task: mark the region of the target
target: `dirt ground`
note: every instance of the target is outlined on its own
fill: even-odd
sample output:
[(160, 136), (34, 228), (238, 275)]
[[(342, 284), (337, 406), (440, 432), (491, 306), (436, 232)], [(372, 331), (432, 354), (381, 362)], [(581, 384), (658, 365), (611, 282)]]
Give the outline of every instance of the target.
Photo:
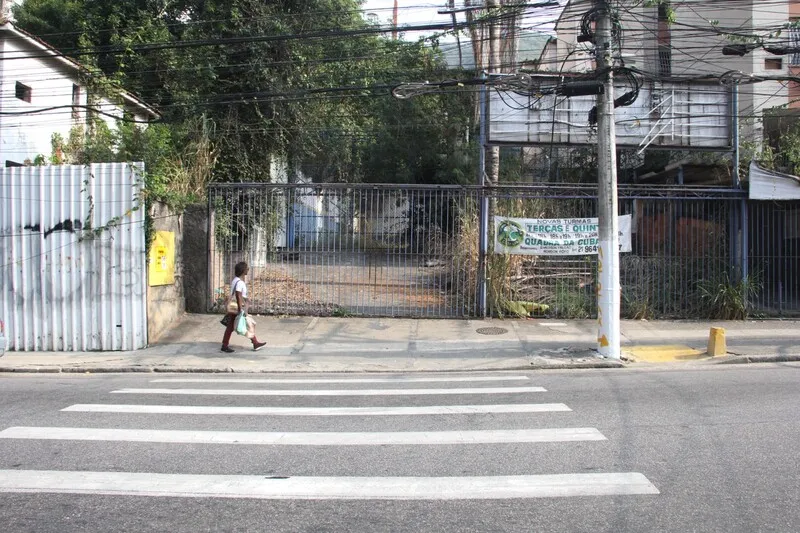
[[(466, 315), (464, 310), (468, 304), (464, 295), (452, 290), (453, 283), (457, 283), (443, 263), (425, 267), (425, 262), (415, 257), (404, 257), (400, 259), (378, 260), (365, 254), (335, 255), (318, 255), (298, 257), (295, 261), (286, 260), (251, 266), (248, 287), (251, 312), (267, 314), (312, 314), (320, 316), (340, 315), (457, 317)], [(218, 294), (227, 295), (229, 285), (218, 288)]]

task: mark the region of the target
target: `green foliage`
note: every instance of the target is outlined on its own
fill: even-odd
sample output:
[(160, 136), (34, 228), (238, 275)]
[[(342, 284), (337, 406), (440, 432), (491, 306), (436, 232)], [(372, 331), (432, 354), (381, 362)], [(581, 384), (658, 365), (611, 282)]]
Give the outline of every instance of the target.
[(645, 7), (649, 7), (664, 6), (666, 13), (667, 21), (669, 25), (674, 24), (677, 20), (677, 14), (675, 9), (672, 4), (672, 0), (645, 0), (644, 5)]
[[(792, 124), (773, 139), (770, 144), (751, 147), (747, 155), (749, 160), (755, 158), (761, 166), (771, 170), (776, 170), (795, 175), (800, 175), (800, 123), (794, 121)], [(759, 147), (761, 151), (757, 151)]]
[(331, 313), (331, 317), (344, 318), (352, 317), (354, 315), (346, 308), (338, 305), (334, 307)]
[(114, 129), (108, 127), (105, 121), (93, 117), (88, 129), (78, 126), (74, 127), (66, 140), (60, 134), (53, 134), (51, 141), (53, 152), (49, 160), (54, 164), (78, 164), (83, 165), (102, 162), (122, 162), (141, 161), (145, 163), (145, 194), (148, 201), (160, 201), (177, 210), (183, 209), (187, 204), (202, 200), (211, 177), (215, 154), (208, 138), (207, 125), (202, 118), (178, 128), (160, 124), (152, 124), (145, 128), (129, 122), (119, 121)]
[(555, 305), (559, 316), (581, 319), (585, 319), (594, 316), (597, 306), (595, 295), (590, 291), (580, 287), (575, 283), (559, 280), (555, 286)]
[(761, 290), (761, 283), (758, 276), (742, 277), (738, 279), (732, 279), (729, 273), (725, 271), (715, 278), (701, 281), (697, 285), (705, 316), (712, 319), (733, 320), (743, 320), (747, 318), (752, 308), (752, 302)]

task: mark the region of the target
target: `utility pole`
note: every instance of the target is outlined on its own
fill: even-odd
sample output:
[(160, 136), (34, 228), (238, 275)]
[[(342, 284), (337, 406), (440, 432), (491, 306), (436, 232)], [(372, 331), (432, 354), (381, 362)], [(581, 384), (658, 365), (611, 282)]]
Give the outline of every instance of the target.
[(398, 36), (398, 1), (396, 0), (394, 1), (392, 22), (393, 26), (392, 35), (392, 40), (397, 40)]
[[(486, 5), (488, 9), (489, 23), (489, 54), (488, 69), (489, 75), (501, 73), (501, 55), (500, 22), (497, 17), (499, 5), (498, 0), (487, 0)], [(500, 150), (499, 146), (488, 146), (488, 177), (489, 185), (497, 185), (499, 180), (500, 154)]]
[[(479, 220), (479, 255), (477, 301), (480, 316), (485, 318), (488, 314), (488, 289), (487, 285), (488, 273), (488, 259), (489, 225), (490, 215), (496, 213), (494, 197), (490, 202), (486, 186), (497, 185), (499, 174), (500, 151), (498, 146), (487, 146), (488, 138), (488, 127), (490, 119), (489, 108), (488, 90), (484, 82), (481, 90), (479, 104), (480, 134), (479, 183), (481, 190)], [(500, 39), (499, 24), (495, 18), (498, 10), (498, 0), (486, 0), (487, 13), (489, 17), (489, 50), (487, 70), (489, 79), (495, 73), (500, 73)]]
[(602, 356), (616, 359), (620, 359), (620, 269), (617, 183), (617, 171), (614, 96), (612, 18), (608, 0), (595, 0), (595, 5), (599, 10), (595, 35), (596, 72), (603, 78), (604, 92), (597, 97), (598, 123), (598, 197), (599, 232), (597, 289), (598, 299), (598, 350)]
[[(486, 162), (488, 127), (488, 90), (485, 83), (481, 85), (479, 101), (480, 117), (478, 183), (480, 187), (479, 226), (479, 253), (477, 299), (479, 317), (486, 318), (488, 314), (488, 306), (487, 297), (488, 293), (487, 282), (488, 271), (487, 267), (489, 224), (489, 200), (485, 190), (486, 182)], [(485, 72), (481, 78), (486, 79)]]

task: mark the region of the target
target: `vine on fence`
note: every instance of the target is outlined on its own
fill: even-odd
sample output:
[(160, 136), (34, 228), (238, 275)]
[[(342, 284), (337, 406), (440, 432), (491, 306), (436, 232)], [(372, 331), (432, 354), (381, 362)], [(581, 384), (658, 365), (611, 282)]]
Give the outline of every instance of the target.
[[(143, 205), (144, 177), (142, 172), (133, 164), (128, 165), (134, 177), (133, 189), (136, 191), (131, 200), (133, 205), (123, 213), (113, 217), (101, 225), (95, 226), (93, 224), (95, 209), (94, 197), (90, 191), (90, 185), (95, 176), (90, 172), (88, 177), (83, 181), (83, 187), (80, 193), (86, 193), (89, 206), (88, 214), (84, 221), (79, 238), (79, 242), (100, 237), (105, 232), (119, 227), (123, 220), (129, 217), (135, 212), (139, 211)], [(152, 240), (152, 230), (148, 235), (147, 224), (152, 224), (150, 217), (146, 217), (146, 251), (149, 251), (149, 247)], [(90, 165), (86, 165), (88, 169)]]
[[(120, 120), (113, 129), (101, 118), (90, 114), (87, 127), (75, 125), (66, 138), (57, 132), (51, 136), (52, 154), (48, 157), (41, 154), (27, 164), (52, 165), (71, 164), (88, 166), (94, 163), (122, 162), (130, 164), (135, 176), (133, 186), (135, 191), (131, 199), (131, 207), (123, 213), (94, 226), (95, 200), (89, 188), (93, 175), (84, 181), (81, 193), (86, 193), (90, 211), (81, 230), (81, 240), (99, 237), (104, 232), (117, 227), (127, 218), (140, 209), (145, 208), (145, 225), (146, 247), (147, 251), (155, 235), (154, 222), (149, 207), (156, 201), (163, 203), (174, 212), (180, 213), (191, 203), (203, 201), (217, 158), (217, 153), (210, 140), (214, 127), (211, 121), (203, 116), (178, 128), (160, 124), (151, 124), (145, 127)], [(132, 165), (132, 161), (144, 162), (144, 171)]]

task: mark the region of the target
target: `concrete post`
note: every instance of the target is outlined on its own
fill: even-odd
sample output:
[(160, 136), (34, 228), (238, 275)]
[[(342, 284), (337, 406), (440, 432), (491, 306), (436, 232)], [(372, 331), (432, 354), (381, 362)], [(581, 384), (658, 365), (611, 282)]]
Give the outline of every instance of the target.
[(601, 9), (597, 19), (596, 50), (597, 73), (604, 80), (604, 93), (598, 96), (598, 201), (599, 207), (598, 288), (598, 350), (602, 356), (620, 360), (620, 279), (618, 211), (614, 95), (612, 22), (610, 8), (606, 0), (596, 0), (595, 5)]

